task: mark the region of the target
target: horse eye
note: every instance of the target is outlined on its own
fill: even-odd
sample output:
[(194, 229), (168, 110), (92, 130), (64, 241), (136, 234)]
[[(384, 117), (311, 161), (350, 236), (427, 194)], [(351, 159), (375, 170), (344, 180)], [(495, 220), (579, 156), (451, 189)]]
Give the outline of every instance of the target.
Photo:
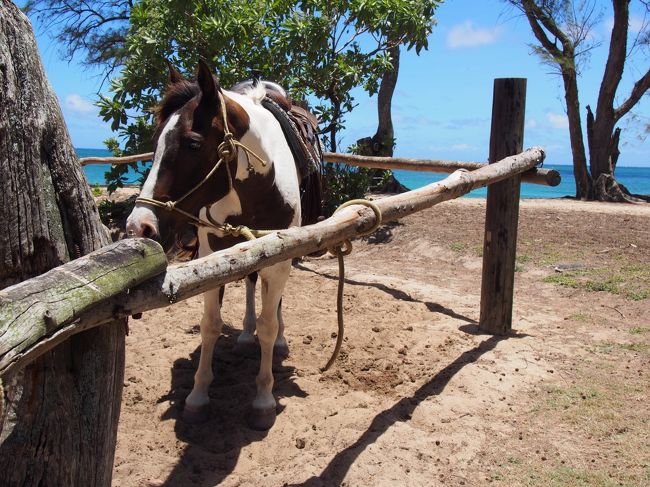
[(201, 146), (201, 143), (198, 141), (194, 140), (190, 140), (188, 143), (188, 148), (191, 150), (196, 151), (200, 150)]

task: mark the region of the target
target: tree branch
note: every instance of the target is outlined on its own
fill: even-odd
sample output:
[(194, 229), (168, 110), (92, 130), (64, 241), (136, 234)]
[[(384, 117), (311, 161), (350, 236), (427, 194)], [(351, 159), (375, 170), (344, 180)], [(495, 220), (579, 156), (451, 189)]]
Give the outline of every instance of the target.
[[(543, 48), (552, 56), (555, 58), (559, 58), (563, 56), (563, 54), (552, 41), (551, 42), (543, 28), (540, 24), (540, 15), (545, 15), (541, 11), (532, 1), (524, 0), (521, 5), (522, 10), (526, 16), (528, 21), (535, 36), (538, 40)], [(552, 33), (551, 29), (547, 29)]]
[(631, 93), (627, 100), (624, 101), (614, 112), (615, 121), (617, 121), (630, 111), (631, 109), (650, 88), (650, 68), (642, 78), (641, 78), (635, 83)]
[(614, 100), (622, 75), (627, 52), (627, 38), (629, 15), (628, 0), (613, 0), (612, 2), (614, 9), (614, 23), (610, 40), (609, 51), (599, 93), (597, 105), (596, 116), (597, 120), (605, 115), (605, 113), (615, 109), (613, 107)]

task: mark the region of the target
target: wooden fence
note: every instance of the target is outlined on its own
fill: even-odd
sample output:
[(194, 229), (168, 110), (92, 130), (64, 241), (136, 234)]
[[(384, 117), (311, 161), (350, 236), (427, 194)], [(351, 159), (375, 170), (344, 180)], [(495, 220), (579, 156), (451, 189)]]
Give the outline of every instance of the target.
[[(361, 234), (373, 226), (374, 212), (365, 206), (353, 205), (317, 224), (287, 229), (250, 242), (245, 242), (197, 260), (168, 267), (161, 246), (145, 238), (122, 241), (64, 265), (45, 274), (0, 291), (0, 377), (19, 369), (72, 335), (114, 319), (165, 306), (241, 278), (252, 272), (281, 261), (309, 254)], [(555, 185), (559, 183), (559, 174), (535, 168), (545, 159), (543, 149), (535, 148), (522, 152), (525, 100), (525, 79), (500, 79), (495, 81), (489, 164), (475, 166), (470, 163), (419, 161), (384, 158), (381, 167), (402, 168), (409, 164), (442, 172), (454, 172), (443, 180), (415, 190), (377, 200), (384, 222), (394, 221), (444, 201), (460, 197), (474, 189), (488, 185), (480, 328), (490, 333), (505, 334), (511, 329), (512, 301), (520, 179), (538, 184)], [(345, 155), (345, 163), (370, 164), (367, 158), (351, 158)], [(143, 160), (142, 154), (123, 161)]]

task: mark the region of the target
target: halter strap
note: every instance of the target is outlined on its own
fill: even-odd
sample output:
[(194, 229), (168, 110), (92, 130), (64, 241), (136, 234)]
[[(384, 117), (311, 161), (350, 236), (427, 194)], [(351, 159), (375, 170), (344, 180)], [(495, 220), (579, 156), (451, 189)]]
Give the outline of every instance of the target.
[(186, 217), (189, 223), (199, 227), (206, 227), (215, 229), (227, 235), (242, 236), (250, 240), (271, 232), (255, 231), (243, 226), (235, 226), (217, 223), (211, 218), (207, 221), (177, 207), (177, 205), (203, 186), (225, 161), (228, 183), (228, 193), (233, 190), (233, 180), (229, 163), (238, 156), (238, 149), (242, 148), (247, 156), (250, 170), (251, 168), (249, 156), (251, 155), (259, 161), (264, 167), (269, 163), (262, 158), (246, 145), (235, 139), (229, 128), (225, 100), (221, 91), (218, 92), (224, 129), (224, 138), (217, 148), (218, 160), (206, 176), (193, 187), (179, 198), (174, 201), (160, 201), (152, 198), (140, 197), (136, 198), (136, 203), (143, 203), (170, 211), (174, 211)]

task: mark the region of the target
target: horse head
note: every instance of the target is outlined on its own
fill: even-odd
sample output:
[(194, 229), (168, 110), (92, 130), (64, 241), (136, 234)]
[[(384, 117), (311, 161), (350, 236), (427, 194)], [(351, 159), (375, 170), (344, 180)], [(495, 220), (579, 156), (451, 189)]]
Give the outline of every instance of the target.
[(248, 129), (248, 115), (234, 100), (224, 97), (218, 82), (205, 62), (200, 60), (196, 82), (187, 80), (169, 63), (169, 82), (162, 101), (156, 110), (156, 123), (153, 164), (134, 209), (128, 219), (126, 229), (129, 236), (149, 237), (159, 240), (167, 252), (171, 250), (189, 221), (197, 217), (201, 209), (222, 198), (230, 191), (237, 162), (237, 152), (232, 144), (224, 144), (224, 139), (240, 139)]

